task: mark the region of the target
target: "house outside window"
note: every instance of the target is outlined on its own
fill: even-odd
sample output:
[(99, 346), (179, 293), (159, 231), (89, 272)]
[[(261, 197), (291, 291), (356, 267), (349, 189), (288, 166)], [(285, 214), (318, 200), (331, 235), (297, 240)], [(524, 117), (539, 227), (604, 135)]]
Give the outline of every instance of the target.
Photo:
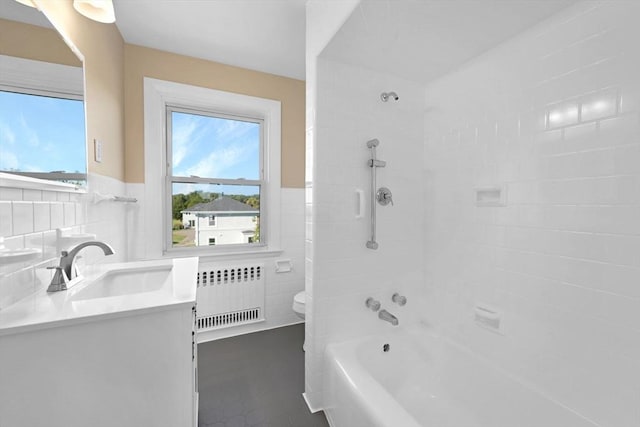
[(217, 245), (249, 243), (254, 243), (246, 238), (248, 236), (259, 241), (259, 233), (256, 220), (259, 216), (259, 208), (246, 204), (227, 196), (220, 196), (212, 201), (196, 204), (180, 212), (183, 218), (195, 218), (195, 229), (191, 231), (194, 246), (211, 245), (211, 239), (215, 241)]
[(208, 245), (211, 246), (215, 245), (216, 243), (216, 239), (214, 238), (209, 238), (208, 241)]

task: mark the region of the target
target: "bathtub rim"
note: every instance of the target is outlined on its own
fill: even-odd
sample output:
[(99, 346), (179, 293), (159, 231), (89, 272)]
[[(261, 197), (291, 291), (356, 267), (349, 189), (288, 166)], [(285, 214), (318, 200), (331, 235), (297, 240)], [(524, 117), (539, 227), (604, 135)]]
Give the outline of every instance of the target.
[[(376, 422), (376, 427), (400, 425), (404, 427), (423, 427), (375, 378), (358, 363), (357, 351), (359, 344), (373, 340), (386, 341), (397, 339), (397, 334), (386, 334), (382, 335), (370, 335), (352, 340), (328, 344), (325, 351), (325, 366), (327, 375), (339, 375), (351, 392), (354, 398), (363, 410), (368, 410)], [(326, 379), (323, 389), (324, 411), (331, 426), (336, 427), (332, 418), (332, 408), (327, 404), (330, 400), (326, 394), (330, 391)]]

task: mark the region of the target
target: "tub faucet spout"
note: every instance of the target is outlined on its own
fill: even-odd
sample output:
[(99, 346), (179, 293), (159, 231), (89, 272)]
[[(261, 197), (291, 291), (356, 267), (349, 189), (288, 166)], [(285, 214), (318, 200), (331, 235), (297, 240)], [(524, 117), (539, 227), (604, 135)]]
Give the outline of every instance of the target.
[(395, 316), (384, 309), (383, 309), (379, 311), (378, 317), (381, 319), (390, 323), (394, 326), (398, 326), (399, 322), (396, 316)]

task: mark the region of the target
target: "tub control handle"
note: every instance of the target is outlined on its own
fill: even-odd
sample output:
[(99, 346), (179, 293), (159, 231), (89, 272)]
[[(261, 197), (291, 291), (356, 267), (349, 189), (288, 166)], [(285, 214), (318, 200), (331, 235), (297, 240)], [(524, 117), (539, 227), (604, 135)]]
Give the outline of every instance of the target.
[(375, 312), (379, 310), (381, 305), (379, 301), (376, 300), (371, 297), (369, 297), (365, 302), (366, 307), (371, 309), (371, 310)]

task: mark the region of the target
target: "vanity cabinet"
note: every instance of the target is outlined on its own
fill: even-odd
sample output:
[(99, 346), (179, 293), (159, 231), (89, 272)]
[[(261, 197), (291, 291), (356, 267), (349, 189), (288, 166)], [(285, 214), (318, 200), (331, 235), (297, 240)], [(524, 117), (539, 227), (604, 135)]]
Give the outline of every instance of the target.
[[(195, 302), (115, 313), (109, 316), (90, 317), (81, 322), (44, 327), (0, 336), (0, 426), (5, 427), (128, 427), (197, 426), (197, 359), (195, 341)], [(87, 309), (79, 305), (78, 310)]]

